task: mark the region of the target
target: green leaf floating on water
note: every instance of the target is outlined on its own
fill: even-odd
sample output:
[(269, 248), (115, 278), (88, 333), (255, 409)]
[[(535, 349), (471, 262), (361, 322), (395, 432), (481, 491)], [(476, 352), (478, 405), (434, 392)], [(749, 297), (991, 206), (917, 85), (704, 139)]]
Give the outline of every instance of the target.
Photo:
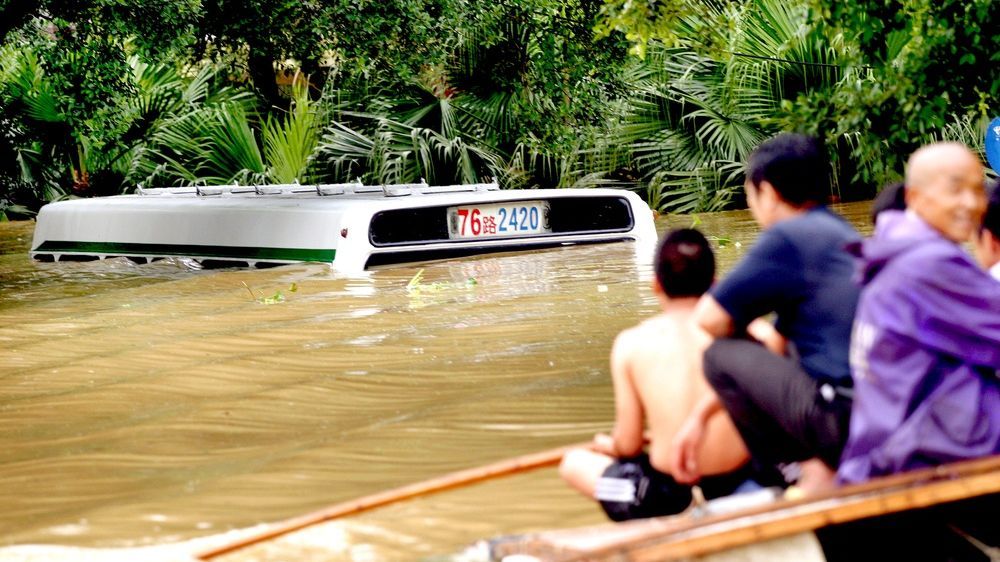
[[(276, 290), (275, 293), (270, 296), (259, 296), (248, 286), (246, 282), (241, 282), (250, 294), (254, 301), (261, 304), (270, 305), (277, 304), (285, 301), (286, 299), (280, 290)], [(297, 292), (297, 285), (293, 282), (289, 287), (289, 292)]]
[(285, 297), (280, 291), (276, 291), (272, 296), (259, 298), (258, 301), (259, 303), (268, 305), (280, 303), (285, 301)]
[(408, 290), (418, 287), (422, 281), (424, 269), (419, 269), (414, 275), (411, 279), (406, 286)]
[(424, 270), (420, 268), (406, 285), (407, 292), (413, 294), (418, 294), (422, 292), (438, 292), (453, 289), (470, 289), (478, 285), (478, 281), (474, 278), (469, 278), (464, 282), (444, 282), (422, 283)]

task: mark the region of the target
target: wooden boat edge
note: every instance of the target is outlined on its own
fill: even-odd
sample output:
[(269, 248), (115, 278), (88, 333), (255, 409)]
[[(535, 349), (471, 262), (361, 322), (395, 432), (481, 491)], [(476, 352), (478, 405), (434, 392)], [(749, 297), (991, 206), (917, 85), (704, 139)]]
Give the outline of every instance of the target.
[(703, 516), (695, 508), (681, 515), (615, 524), (611, 523), (581, 528), (544, 531), (520, 536), (495, 538), (491, 545), (491, 557), (496, 560), (515, 555), (560, 562), (625, 560), (634, 561), (666, 561), (702, 556), (850, 522), (1000, 493), (1000, 455), (898, 474), (844, 487), (810, 497), (792, 500), (781, 499), (766, 505), (742, 509), (731, 513)]

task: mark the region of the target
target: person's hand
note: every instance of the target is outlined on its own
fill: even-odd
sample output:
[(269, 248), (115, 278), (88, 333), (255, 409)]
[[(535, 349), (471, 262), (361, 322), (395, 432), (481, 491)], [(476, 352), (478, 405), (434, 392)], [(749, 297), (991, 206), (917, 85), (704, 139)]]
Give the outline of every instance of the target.
[(610, 456), (615, 457), (617, 456), (613, 439), (609, 434), (599, 433), (594, 436), (592, 449), (596, 452)]
[(699, 453), (703, 442), (706, 423), (698, 416), (690, 416), (685, 422), (675, 436), (671, 445), (668, 463), (672, 476), (681, 484), (694, 484), (699, 480), (701, 475), (698, 460)]

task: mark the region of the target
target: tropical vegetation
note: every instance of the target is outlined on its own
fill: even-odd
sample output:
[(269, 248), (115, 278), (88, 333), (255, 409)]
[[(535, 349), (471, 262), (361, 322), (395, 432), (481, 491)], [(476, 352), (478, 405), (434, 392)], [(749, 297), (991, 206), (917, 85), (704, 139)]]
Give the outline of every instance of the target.
[(1000, 73), (989, 72), (1000, 60), (995, 1), (987, 0), (739, 0), (500, 0), (488, 3), (465, 0), (167, 0), (153, 4), (140, 0), (0, 0), (0, 218), (29, 215), (44, 202), (66, 197), (116, 194), (144, 186), (242, 183), (447, 183), (497, 180), (504, 187), (612, 186), (638, 190), (663, 211), (711, 211), (740, 204), (743, 158), (761, 139), (788, 129), (825, 136), (834, 162), (835, 197), (865, 198), (901, 172), (902, 159), (916, 146), (933, 138), (956, 138), (980, 149), (986, 121), (997, 109)]

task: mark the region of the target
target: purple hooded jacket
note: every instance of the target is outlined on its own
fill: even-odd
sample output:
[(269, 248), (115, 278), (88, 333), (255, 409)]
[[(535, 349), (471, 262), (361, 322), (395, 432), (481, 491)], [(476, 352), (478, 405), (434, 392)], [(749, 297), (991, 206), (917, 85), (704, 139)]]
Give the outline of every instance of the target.
[(860, 257), (862, 290), (851, 340), (851, 364), (855, 393), (849, 436), (838, 472), (839, 481), (849, 483), (929, 465), (1000, 453), (1000, 380), (996, 377), (1000, 362), (1000, 284), (974, 263), (963, 250), (911, 212), (889, 211), (880, 214), (874, 237), (859, 244), (854, 253)]

